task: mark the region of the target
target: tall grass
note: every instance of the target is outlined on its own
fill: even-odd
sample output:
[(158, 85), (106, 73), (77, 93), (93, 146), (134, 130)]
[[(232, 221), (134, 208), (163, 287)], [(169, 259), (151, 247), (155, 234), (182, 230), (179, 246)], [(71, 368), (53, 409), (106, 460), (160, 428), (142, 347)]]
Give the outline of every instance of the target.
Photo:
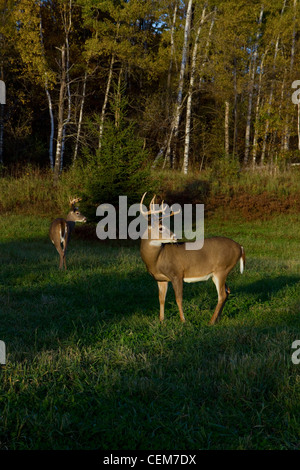
[[(238, 172), (235, 177), (217, 174), (212, 171), (205, 171), (188, 175), (173, 171), (155, 171), (151, 172), (152, 185), (157, 187), (163, 197), (170, 197), (174, 203), (178, 195), (178, 202), (205, 202), (210, 198), (220, 195), (225, 195), (231, 197), (241, 194), (258, 196), (267, 193), (281, 200), (292, 195), (300, 196), (300, 184), (299, 171), (295, 169), (280, 173), (270, 174), (267, 170)], [(70, 196), (79, 195), (84, 189), (85, 179), (88, 175), (83, 176), (79, 169), (74, 168), (64, 171), (58, 181), (54, 181), (52, 172), (29, 166), (28, 167), (7, 172), (0, 178), (0, 213), (17, 213), (41, 215), (45, 216), (49, 215), (53, 216), (60, 213), (65, 213), (68, 209), (68, 200)]]
[(59, 180), (55, 181), (51, 170), (42, 170), (36, 167), (28, 166), (25, 168), (12, 170), (0, 178), (0, 211), (3, 213), (15, 213), (47, 215), (53, 215), (60, 212), (65, 212), (68, 207), (69, 197), (76, 195), (76, 192), (80, 190), (80, 185), (77, 174), (71, 170), (64, 172)]

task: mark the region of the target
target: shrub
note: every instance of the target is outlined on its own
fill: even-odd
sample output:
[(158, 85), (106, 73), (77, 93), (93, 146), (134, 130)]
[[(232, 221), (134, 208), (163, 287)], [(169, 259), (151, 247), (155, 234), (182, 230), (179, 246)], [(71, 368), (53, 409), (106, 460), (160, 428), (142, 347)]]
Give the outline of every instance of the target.
[(84, 209), (90, 219), (95, 218), (95, 209), (99, 204), (106, 203), (112, 204), (117, 208), (120, 195), (127, 196), (129, 205), (138, 202), (144, 192), (152, 189), (149, 155), (143, 145), (142, 141), (135, 133), (135, 127), (134, 123), (124, 120), (124, 115), (117, 126), (111, 122), (107, 122), (105, 127), (101, 144), (101, 150), (97, 149), (95, 153), (85, 152), (85, 157), (78, 165), (78, 170), (84, 177), (82, 192)]

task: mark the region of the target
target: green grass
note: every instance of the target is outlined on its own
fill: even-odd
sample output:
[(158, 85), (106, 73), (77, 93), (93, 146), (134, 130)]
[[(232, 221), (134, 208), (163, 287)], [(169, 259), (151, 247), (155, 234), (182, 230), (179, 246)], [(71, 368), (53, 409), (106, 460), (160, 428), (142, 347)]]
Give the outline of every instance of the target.
[(0, 339), (5, 341), (7, 349), (7, 366), (0, 373), (0, 448), (17, 449), (135, 449), (158, 450), (213, 449), (299, 449), (300, 425), (300, 367), (291, 363), (292, 342), (300, 337), (300, 300), (299, 217), (295, 215), (277, 217), (265, 222), (255, 221), (209, 219), (205, 227), (206, 236), (215, 234), (229, 236), (244, 245), (246, 253), (246, 270), (242, 276), (235, 267), (228, 280), (232, 293), (224, 309), (222, 321), (214, 327), (207, 326), (218, 298), (212, 281), (184, 286), (184, 309), (187, 322), (181, 325), (172, 287), (168, 291), (164, 324), (160, 326), (157, 287), (139, 257), (138, 245), (125, 246), (97, 241), (84, 241), (74, 236), (71, 242), (67, 260), (69, 269), (65, 272), (58, 271), (58, 256), (47, 235), (49, 219), (19, 215), (3, 217), (0, 222)]

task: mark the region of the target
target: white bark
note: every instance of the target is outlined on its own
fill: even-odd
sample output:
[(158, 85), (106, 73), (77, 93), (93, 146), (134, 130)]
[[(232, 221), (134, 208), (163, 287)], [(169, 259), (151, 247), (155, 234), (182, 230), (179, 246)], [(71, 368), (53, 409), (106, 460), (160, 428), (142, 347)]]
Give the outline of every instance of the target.
[[(51, 97), (49, 90), (48, 83), (47, 72), (45, 72), (45, 81), (44, 86), (47, 99), (48, 103), (50, 122), (50, 127), (49, 148), (49, 153), (50, 167), (52, 171), (54, 168), (53, 150), (54, 130), (54, 124), (53, 107)], [(43, 57), (44, 59), (44, 46), (43, 35), (42, 24), (41, 7), (41, 3), (40, 5), (40, 35), (41, 49)]]
[[(1, 81), (0, 86), (1, 86), (0, 95), (0, 164), (4, 163), (3, 162), (3, 145), (4, 125), (4, 106), (6, 102), (6, 93), (4, 79), (3, 67), (3, 63), (1, 63), (0, 72), (0, 77)], [(1, 94), (2, 91), (2, 96)]]
[(298, 142), (298, 150), (300, 150), (300, 106), (298, 102), (297, 109), (297, 126)]
[[(171, 29), (170, 42), (170, 60), (168, 74), (167, 82), (166, 105), (166, 114), (169, 119), (170, 105), (170, 97), (171, 79), (171, 75), (173, 67), (173, 57), (175, 57), (176, 69), (177, 72), (177, 64), (176, 60), (175, 51), (174, 35), (176, 20), (178, 4), (177, 6), (177, 2), (174, 7), (173, 17)], [(162, 146), (159, 150), (156, 156), (152, 165), (152, 168), (155, 168), (157, 164), (162, 157), (168, 145), (169, 139), (170, 136), (165, 138), (164, 144)]]
[(205, 48), (204, 60), (202, 62), (200, 69), (199, 88), (201, 87), (201, 83), (203, 79), (203, 74), (205, 65), (207, 61), (210, 44), (212, 31), (215, 21), (216, 11), (217, 13), (217, 9), (215, 6), (214, 10), (213, 15), (208, 34), (206, 43)]
[(4, 125), (4, 104), (0, 103), (0, 162), (2, 165), (3, 161), (3, 143)]
[[(293, 3), (294, 11), (294, 15), (293, 20), (294, 24), (292, 36), (291, 55), (290, 70), (290, 74), (291, 76), (293, 71), (294, 65), (295, 49), (296, 37), (296, 16), (297, 4), (297, 0), (294, 0), (294, 5)], [(290, 131), (289, 126), (289, 117), (287, 112), (286, 117), (286, 119), (284, 135), (282, 144), (282, 148), (284, 151), (288, 151), (289, 149)]]
[(58, 110), (57, 136), (56, 152), (55, 159), (55, 164), (54, 169), (55, 175), (57, 178), (60, 172), (62, 164), (61, 163), (62, 140), (63, 138), (64, 116), (64, 100), (66, 84), (66, 70), (65, 47), (65, 43), (61, 50), (61, 80), (59, 97)]
[(264, 68), (264, 61), (266, 57), (267, 53), (267, 49), (263, 55), (261, 61), (260, 67), (259, 80), (257, 94), (257, 98), (255, 112), (255, 116), (254, 133), (252, 151), (252, 161), (253, 167), (255, 167), (257, 155), (258, 145), (258, 125), (260, 110), (261, 98), (261, 94), (262, 80)]
[(106, 88), (104, 100), (102, 107), (101, 115), (100, 119), (99, 134), (98, 149), (100, 150), (101, 149), (103, 133), (104, 128), (105, 116), (108, 99), (112, 79), (113, 71), (113, 67), (115, 59), (115, 55), (113, 54), (111, 58), (110, 66)]
[(65, 38), (66, 54), (65, 56), (66, 60), (65, 66), (66, 70), (66, 84), (67, 94), (68, 110), (66, 119), (64, 121), (62, 133), (61, 151), (60, 166), (60, 171), (62, 171), (63, 165), (64, 151), (65, 145), (66, 127), (70, 120), (71, 114), (71, 103), (70, 80), (69, 74), (70, 66), (70, 60), (69, 35), (71, 30), (72, 24), (72, 0), (69, 0), (69, 7), (67, 12), (67, 6), (64, 10), (63, 15), (63, 22), (65, 34)]
[(174, 9), (172, 24), (170, 34), (170, 60), (168, 73), (167, 86), (168, 96), (169, 92), (171, 83), (171, 77), (173, 65), (173, 58), (174, 56), (176, 60), (175, 54), (175, 50), (174, 35), (176, 21), (177, 11), (178, 6), (176, 2)]
[(233, 109), (234, 116), (233, 135), (233, 154), (235, 154), (236, 148), (237, 137), (238, 125), (238, 118), (237, 120), (238, 113), (237, 106), (238, 100), (237, 81), (237, 61), (235, 56), (234, 61), (234, 106), (234, 111)]
[(227, 101), (225, 101), (225, 118), (224, 122), (225, 134), (225, 154), (228, 158), (229, 154), (229, 102)]
[[(261, 164), (263, 165), (264, 163), (266, 151), (267, 141), (269, 129), (270, 120), (267, 117), (265, 128), (261, 158)], [(274, 87), (274, 79), (273, 77), (271, 84), (271, 86), (269, 98), (267, 115), (270, 116), (272, 106)], [(274, 77), (276, 66), (276, 62), (279, 46), (279, 40), (280, 38), (278, 34), (276, 41), (274, 54), (273, 65), (273, 75)], [(281, 12), (281, 16), (282, 18), (286, 4), (286, 0), (284, 0), (283, 5)]]
[(192, 58), (191, 67), (189, 87), (187, 101), (186, 116), (185, 137), (184, 156), (182, 172), (187, 175), (188, 169), (189, 154), (190, 142), (191, 118), (192, 102), (192, 98), (194, 86), (196, 67), (196, 62), (199, 38), (201, 32), (202, 26), (204, 22), (206, 9), (206, 3), (203, 8), (201, 19), (196, 35), (192, 54)]
[(264, 9), (264, 6), (262, 5), (258, 24), (258, 28), (256, 36), (256, 42), (254, 46), (254, 50), (251, 67), (250, 74), (250, 86), (249, 95), (248, 108), (246, 124), (245, 143), (244, 165), (247, 165), (249, 156), (250, 146), (250, 136), (251, 122), (252, 108), (253, 94), (255, 77), (256, 67), (257, 54), (258, 42), (260, 32), (260, 28), (262, 21)]
[(54, 131), (54, 119), (52, 102), (50, 93), (48, 87), (47, 80), (47, 76), (45, 79), (45, 90), (48, 102), (49, 113), (50, 119), (50, 127), (49, 148), (49, 153), (50, 167), (53, 171), (54, 166), (53, 151)]
[(74, 163), (77, 159), (79, 144), (81, 134), (81, 130), (83, 118), (83, 110), (85, 101), (86, 93), (87, 74), (87, 70), (85, 73), (83, 84), (82, 97), (80, 107), (78, 122), (77, 132), (75, 146), (73, 160)]
[[(185, 23), (184, 34), (184, 38), (181, 63), (179, 79), (177, 95), (177, 100), (174, 112), (170, 135), (171, 138), (174, 137), (176, 140), (178, 136), (180, 118), (182, 109), (183, 89), (185, 73), (188, 54), (189, 44), (190, 31), (191, 27), (192, 9), (193, 0), (189, 0), (187, 10)], [(171, 159), (170, 155), (171, 145), (170, 147), (171, 140), (169, 138), (169, 144), (167, 149), (165, 163), (168, 159), (170, 162), (170, 166), (174, 168), (174, 153)]]

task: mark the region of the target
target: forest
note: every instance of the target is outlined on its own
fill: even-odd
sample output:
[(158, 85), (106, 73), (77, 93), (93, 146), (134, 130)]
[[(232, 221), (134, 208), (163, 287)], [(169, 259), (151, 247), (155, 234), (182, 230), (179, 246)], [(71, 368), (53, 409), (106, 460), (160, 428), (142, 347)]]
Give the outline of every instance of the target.
[(0, 33), (0, 79), (6, 83), (6, 105), (1, 105), (0, 162), (4, 168), (17, 164), (21, 167), (28, 164), (51, 169), (55, 176), (80, 161), (82, 166), (108, 158), (107, 165), (114, 166), (115, 142), (124, 138), (129, 146), (127, 158), (135, 154), (135, 166), (150, 165), (152, 169), (170, 169), (189, 174), (218, 166), (258, 170), (265, 167), (281, 171), (300, 162), (300, 105), (292, 99), (294, 82), (298, 79), (300, 38), (299, 34), (300, 4), (297, 0), (225, 0), (104, 0), (1, 0)]

